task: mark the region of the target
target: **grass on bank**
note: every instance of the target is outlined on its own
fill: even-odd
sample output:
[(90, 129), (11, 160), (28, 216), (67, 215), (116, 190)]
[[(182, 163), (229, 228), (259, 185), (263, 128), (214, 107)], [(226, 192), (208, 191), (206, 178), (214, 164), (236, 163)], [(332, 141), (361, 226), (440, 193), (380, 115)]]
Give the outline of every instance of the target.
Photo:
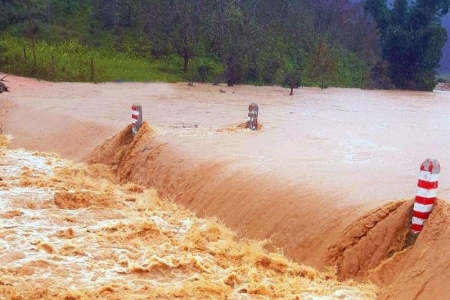
[[(122, 81), (149, 82), (166, 82), (170, 83), (191, 81), (200, 82), (214, 82), (223, 71), (223, 67), (218, 61), (208, 57), (198, 57), (190, 61), (188, 71), (182, 72), (183, 62), (181, 57), (174, 54), (164, 57), (156, 58), (149, 55), (145, 57), (133, 54), (104, 49), (95, 49), (84, 46), (74, 41), (53, 44), (43, 41), (37, 41), (33, 50), (30, 40), (9, 36), (2, 36), (0, 40), (0, 72), (41, 79), (56, 82), (99, 82)], [(325, 87), (332, 86), (336, 87), (373, 88), (370, 79), (370, 70), (366, 68), (356, 56), (350, 53), (343, 51), (335, 53), (335, 58), (326, 65), (326, 73), (319, 72), (313, 61), (306, 59), (299, 78), (302, 86), (322, 86), (325, 82)], [(245, 82), (249, 84), (261, 85), (268, 84), (276, 84), (285, 85), (286, 68), (280, 68), (271, 82), (266, 83), (260, 78), (253, 82)], [(450, 82), (450, 74), (438, 74), (437, 82)]]
[(173, 55), (163, 58), (143, 57), (106, 50), (95, 50), (81, 45), (75, 41), (67, 42), (56, 45), (41, 41), (35, 43), (34, 52), (31, 43), (27, 40), (11, 37), (3, 37), (2, 41), (3, 49), (3, 58), (1, 71), (7, 73), (53, 81), (101, 82), (114, 81), (163, 82), (177, 82), (194, 80), (197, 75), (195, 66), (202, 64), (208, 65), (211, 72), (207, 77), (212, 77), (221, 72), (221, 66), (210, 59), (205, 58), (192, 61), (190, 70), (186, 72), (181, 72), (183, 62), (180, 56)]

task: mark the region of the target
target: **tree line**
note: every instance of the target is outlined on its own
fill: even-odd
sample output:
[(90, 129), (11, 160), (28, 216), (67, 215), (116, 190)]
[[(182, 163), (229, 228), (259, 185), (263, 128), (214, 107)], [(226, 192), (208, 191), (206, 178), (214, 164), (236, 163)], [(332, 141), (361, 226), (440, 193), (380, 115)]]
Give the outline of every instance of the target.
[[(197, 80), (206, 81), (212, 71), (211, 61), (218, 62), (223, 68), (223, 74), (217, 80), (222, 80), (229, 85), (248, 83), (269, 85), (273, 84), (317, 86), (338, 86), (372, 88), (398, 88), (424, 90), (432, 89), (446, 33), (439, 22), (439, 17), (448, 12), (449, 0), (396, 0), (392, 8), (384, 0), (353, 1), (349, 0), (64, 0), (0, 0), (0, 30), (3, 35), (26, 37), (29, 41), (44, 40), (51, 43), (57, 43), (69, 40), (77, 42), (84, 46), (152, 58), (176, 56), (182, 59), (181, 72), (194, 74)], [(0, 57), (2, 48), (9, 47), (0, 41)]]

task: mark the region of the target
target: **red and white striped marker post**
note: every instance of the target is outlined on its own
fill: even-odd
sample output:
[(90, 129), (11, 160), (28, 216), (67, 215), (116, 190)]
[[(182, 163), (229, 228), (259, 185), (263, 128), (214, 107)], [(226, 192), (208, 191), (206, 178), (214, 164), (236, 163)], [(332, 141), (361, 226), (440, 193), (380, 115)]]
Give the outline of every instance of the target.
[(423, 228), (425, 222), (428, 218), (433, 209), (436, 199), (436, 195), (440, 170), (440, 165), (437, 159), (426, 159), (422, 164), (420, 168), (420, 173), (418, 182), (418, 186), (414, 203), (410, 230), (414, 235), (418, 235)]
[(141, 126), (142, 124), (142, 106), (139, 104), (135, 104), (133, 105), (132, 106), (132, 131), (133, 137), (134, 137)]
[(251, 103), (249, 106), (248, 111), (249, 109), (248, 115), (247, 128), (253, 130), (253, 131), (257, 129), (257, 121), (259, 108), (257, 104), (255, 103)]

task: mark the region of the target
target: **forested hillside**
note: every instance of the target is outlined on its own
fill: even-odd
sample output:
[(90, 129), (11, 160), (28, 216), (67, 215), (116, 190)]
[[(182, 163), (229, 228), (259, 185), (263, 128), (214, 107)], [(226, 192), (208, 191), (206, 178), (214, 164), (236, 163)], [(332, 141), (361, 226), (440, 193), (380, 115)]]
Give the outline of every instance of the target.
[[(229, 85), (244, 83), (269, 85), (274, 84), (291, 85), (378, 88), (401, 88), (429, 90), (431, 85), (424, 85), (413, 80), (404, 86), (392, 76), (400, 74), (404, 65), (396, 68), (395, 63), (386, 53), (386, 35), (379, 20), (398, 20), (398, 11), (388, 9), (384, 0), (370, 0), (363, 2), (348, 0), (98, 0), (1, 0), (0, 16), (0, 71), (55, 80), (101, 81), (106, 80), (162, 80), (173, 81), (184, 80), (209, 81), (222, 80)], [(419, 26), (417, 30), (430, 40), (431, 47), (420, 50), (419, 58), (407, 57), (415, 62), (425, 59), (428, 63), (420, 76), (433, 79), (438, 66), (442, 37), (446, 38), (445, 31), (439, 31), (439, 23), (433, 19), (448, 10), (448, 0), (435, 1), (437, 6), (429, 8), (429, 15), (439, 37), (435, 37), (432, 30)], [(411, 56), (411, 46), (404, 41), (398, 46), (407, 49), (401, 55)], [(413, 9), (402, 4), (405, 14)], [(433, 60), (423, 56), (432, 52)], [(408, 0), (396, 0), (400, 4)], [(399, 37), (394, 37), (391, 44)]]

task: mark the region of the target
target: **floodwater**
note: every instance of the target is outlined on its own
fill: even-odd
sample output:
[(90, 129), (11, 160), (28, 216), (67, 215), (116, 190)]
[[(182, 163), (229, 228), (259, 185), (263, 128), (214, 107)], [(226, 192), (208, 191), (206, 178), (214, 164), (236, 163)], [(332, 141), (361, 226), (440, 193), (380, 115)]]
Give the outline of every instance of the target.
[(290, 262), (279, 253), (264, 251), (264, 242), (239, 242), (235, 235), (214, 220), (198, 219), (192, 213), (177, 206), (173, 202), (159, 200), (155, 190), (146, 190), (134, 184), (116, 186), (101, 176), (105, 171), (92, 166), (88, 167), (63, 160), (56, 155), (19, 150), (5, 150), (0, 144), (0, 173), (2, 177), (0, 188), (0, 257), (2, 264), (0, 268), (0, 299), (7, 299), (193, 299), (265, 299), (269, 298), (316, 299), (375, 299), (376, 288), (371, 285), (350, 282), (338, 283), (332, 274), (320, 274), (316, 270)]
[[(300, 88), (289, 98), (287, 89), (277, 87), (253, 87), (249, 86), (219, 87), (208, 85), (188, 86), (182, 83), (173, 85), (132, 83), (112, 84), (54, 84), (41, 82), (19, 95), (11, 93), (6, 96), (15, 100), (17, 106), (8, 116), (3, 128), (16, 135), (13, 146), (32, 146), (40, 150), (57, 151), (70, 158), (80, 159), (96, 145), (131, 122), (131, 103), (140, 103), (143, 108), (143, 119), (156, 129), (158, 138), (183, 154), (204, 160), (235, 160), (246, 165), (246, 169), (283, 176), (297, 183), (304, 183), (342, 195), (343, 201), (379, 204), (383, 201), (414, 196), (415, 180), (421, 163), (427, 158), (437, 158), (442, 166), (439, 196), (445, 198), (450, 197), (450, 178), (444, 167), (450, 164), (445, 154), (450, 145), (450, 116), (449, 93), (440, 91), (432, 93), (389, 91), (366, 91), (355, 89), (330, 89)], [(247, 107), (252, 102), (259, 103), (259, 118), (264, 129), (255, 133), (234, 129), (235, 125), (246, 121)], [(66, 131), (76, 136), (65, 136)]]
[[(450, 92), (440, 91), (431, 93), (390, 91), (367, 91), (356, 89), (332, 89), (301, 88), (294, 91), (294, 96), (289, 96), (289, 90), (278, 87), (224, 86), (174, 84), (112, 83), (102, 84), (50, 83), (11, 77), (11, 93), (0, 95), (6, 100), (1, 104), (3, 131), (14, 136), (10, 148), (21, 147), (34, 150), (60, 153), (63, 157), (108, 165), (121, 183), (132, 181), (141, 185), (156, 188), (161, 198), (169, 197), (202, 217), (214, 216), (240, 235), (256, 239), (268, 238), (290, 258), (322, 270), (337, 264), (338, 277), (373, 281), (382, 287), (381, 298), (410, 299), (428, 299), (428, 295), (443, 296), (440, 280), (450, 276), (446, 270), (436, 275), (416, 277), (412, 262), (426, 248), (430, 257), (442, 257), (449, 253), (439, 247), (435, 252), (431, 244), (439, 243), (446, 245), (447, 239), (438, 239), (435, 232), (423, 232), (413, 248), (403, 250), (402, 239), (408, 227), (408, 210), (415, 193), (420, 165), (426, 158), (437, 158), (441, 165), (438, 196), (442, 200), (428, 222), (431, 229), (434, 217), (447, 225), (447, 208), (450, 190), (450, 176), (446, 169), (450, 162), (448, 155), (449, 141)], [(133, 143), (124, 128), (131, 122), (131, 106), (139, 102), (143, 108), (143, 119), (149, 126)], [(248, 106), (252, 102), (258, 103), (261, 128), (255, 133), (238, 127), (246, 120)], [(442, 258), (434, 260), (427, 259), (418, 269), (444, 269), (449, 262)], [(407, 293), (395, 292), (415, 278)], [(437, 286), (441, 289), (430, 294)]]

